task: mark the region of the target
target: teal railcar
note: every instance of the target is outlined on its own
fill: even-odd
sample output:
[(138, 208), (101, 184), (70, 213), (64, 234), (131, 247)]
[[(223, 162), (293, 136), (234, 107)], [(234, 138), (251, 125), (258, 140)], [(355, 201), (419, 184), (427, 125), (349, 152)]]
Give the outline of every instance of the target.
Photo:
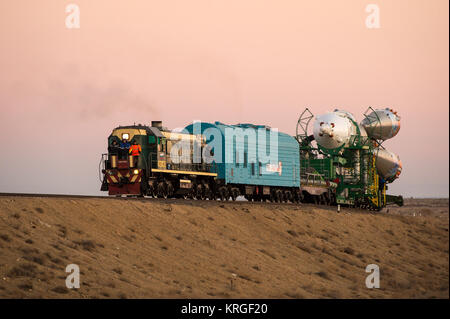
[(286, 134), (262, 125), (245, 124), (227, 125), (220, 122), (210, 123), (200, 122), (188, 125), (185, 129), (191, 134), (202, 134), (210, 148), (211, 156), (214, 160), (212, 167), (218, 175), (217, 178), (222, 185), (222, 190), (237, 196), (242, 195), (252, 199), (293, 200), (298, 199), (300, 183), (300, 162), (299, 145), (295, 138)]

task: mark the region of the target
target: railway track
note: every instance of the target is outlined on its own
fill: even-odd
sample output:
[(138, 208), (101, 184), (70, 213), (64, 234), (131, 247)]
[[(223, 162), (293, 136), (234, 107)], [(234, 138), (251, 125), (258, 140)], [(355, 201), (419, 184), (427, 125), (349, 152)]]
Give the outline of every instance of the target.
[(84, 195), (58, 194), (49, 194), (27, 193), (0, 193), (0, 197), (18, 197), (49, 198), (56, 198), (79, 199), (91, 199), (118, 200), (151, 201), (159, 202), (164, 203), (195, 203), (226, 204), (265, 204), (288, 205), (301, 205), (303, 204), (289, 203), (282, 203), (260, 202), (250, 202), (246, 200), (239, 200), (234, 201), (230, 200), (229, 201), (211, 200), (197, 200), (193, 199), (173, 198), (163, 199), (165, 198), (156, 198), (148, 196), (143, 197), (129, 196), (106, 196)]
[(97, 198), (101, 199), (105, 198), (105, 199), (110, 197), (107, 196), (103, 196), (83, 195), (76, 195), (56, 194), (48, 194), (28, 193), (0, 193), (0, 197), (36, 197), (57, 198)]
[[(105, 196), (83, 195), (50, 194), (20, 193), (0, 193), (0, 197), (11, 197), (24, 198), (28, 197), (35, 198), (49, 198), (72, 199), (91, 199), (114, 200), (137, 201), (147, 203), (151, 202), (165, 204), (186, 205), (204, 207), (211, 207), (234, 205), (244, 205), (259, 206), (264, 205), (273, 206), (274, 209), (278, 207), (285, 207), (320, 208), (325, 210), (336, 211), (336, 206), (318, 205), (310, 203), (301, 203), (259, 202), (250, 202), (246, 200), (227, 201), (213, 200), (200, 200), (176, 198), (162, 199), (164, 198), (142, 197), (125, 197)], [(346, 212), (361, 212), (361, 209), (355, 208), (345, 207)]]

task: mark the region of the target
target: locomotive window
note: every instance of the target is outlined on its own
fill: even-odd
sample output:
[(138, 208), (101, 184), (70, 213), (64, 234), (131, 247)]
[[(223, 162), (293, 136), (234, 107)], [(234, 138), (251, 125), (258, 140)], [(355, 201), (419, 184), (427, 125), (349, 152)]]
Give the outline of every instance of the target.
[(123, 133), (122, 135), (122, 139), (124, 139), (128, 140), (129, 138), (129, 134), (127, 133)]
[(244, 162), (243, 167), (246, 168), (247, 168), (248, 156), (247, 152), (244, 152)]
[(254, 175), (255, 175), (255, 163), (251, 163), (251, 174)]
[(262, 174), (262, 164), (263, 163), (259, 162), (259, 176), (263, 175)]
[(165, 144), (166, 140), (164, 138), (160, 138), (158, 139), (159, 149), (162, 152), (166, 151), (165, 150)]

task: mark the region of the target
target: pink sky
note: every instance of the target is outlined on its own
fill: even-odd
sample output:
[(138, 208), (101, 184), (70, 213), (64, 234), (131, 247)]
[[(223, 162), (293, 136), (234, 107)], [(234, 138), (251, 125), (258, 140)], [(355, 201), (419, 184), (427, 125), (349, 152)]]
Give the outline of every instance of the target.
[[(368, 106), (395, 108), (403, 119), (399, 135), (384, 144), (388, 149), (400, 155), (403, 163), (403, 174), (390, 188), (390, 192), (410, 196), (448, 197), (449, 90), (448, 0), (321, 1), (227, 0), (142, 1), (42, 0), (5, 0), (0, 2), (0, 133), (6, 145), (2, 148), (0, 162), (5, 169), (0, 180), (0, 192), (36, 192), (98, 194), (99, 187), (97, 167), (101, 153), (106, 150), (106, 139), (113, 126), (162, 120), (167, 127), (183, 126), (195, 120), (266, 124), (293, 135), (299, 113), (307, 106), (317, 115), (338, 107), (350, 111), (360, 120)], [(65, 6), (71, 2), (80, 6), (81, 29), (65, 28)], [(365, 6), (370, 3), (379, 4), (381, 29), (367, 29)]]

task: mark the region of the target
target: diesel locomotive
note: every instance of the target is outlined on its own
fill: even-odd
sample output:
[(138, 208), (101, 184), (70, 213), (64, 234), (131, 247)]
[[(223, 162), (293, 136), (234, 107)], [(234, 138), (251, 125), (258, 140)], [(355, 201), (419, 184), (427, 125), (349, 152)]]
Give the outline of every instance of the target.
[[(403, 197), (386, 195), (387, 185), (397, 179), (402, 169), (399, 157), (382, 147), (383, 141), (396, 135), (399, 128), (399, 117), (390, 109), (374, 110), (370, 108), (362, 122), (358, 124), (351, 113), (338, 110), (316, 117), (312, 134), (308, 134), (308, 126), (314, 117), (308, 108), (302, 113), (297, 125), (297, 133), (294, 137), (264, 125), (245, 124), (229, 125), (219, 122), (195, 122), (178, 131), (172, 131), (164, 127), (160, 121), (152, 121), (150, 126), (144, 125), (120, 126), (114, 129), (108, 138), (108, 153), (103, 154), (99, 167), (102, 191), (107, 191), (110, 196), (126, 196), (179, 197), (206, 200), (236, 200), (240, 195), (251, 201), (294, 202), (310, 202), (318, 204), (334, 205), (339, 204), (370, 209), (379, 210), (389, 204), (403, 205)], [(127, 148), (114, 146), (122, 142), (135, 142), (141, 146), (141, 152), (138, 157), (131, 155)]]

